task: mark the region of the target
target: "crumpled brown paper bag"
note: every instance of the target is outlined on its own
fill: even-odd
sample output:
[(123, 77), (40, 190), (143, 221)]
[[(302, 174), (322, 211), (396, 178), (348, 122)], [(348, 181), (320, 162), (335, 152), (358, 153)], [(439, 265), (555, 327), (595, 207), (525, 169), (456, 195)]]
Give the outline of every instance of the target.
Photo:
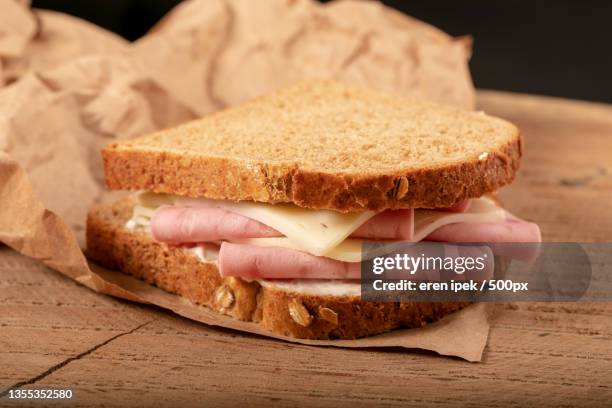
[(286, 338), (263, 331), (257, 324), (238, 321), (193, 304), (128, 276), (88, 264), (82, 252), (85, 214), (93, 204), (112, 196), (104, 190), (99, 148), (119, 138), (127, 138), (171, 126), (305, 77), (328, 77), (472, 108), (475, 98), (467, 67), (469, 43), (453, 39), (431, 27), (373, 2), (341, 1), (324, 5), (308, 0), (283, 1), (207, 0), (183, 2), (148, 34), (133, 45), (86, 22), (57, 13), (29, 10), (27, 2), (11, 0), (0, 3), (0, 241), (97, 291), (139, 302), (153, 303), (199, 321), (301, 343), (350, 347), (396, 346), (426, 349), (475, 361), (480, 359), (489, 333), (485, 305), (475, 305), (422, 329), (402, 330), (359, 340), (315, 341)]
[(200, 114), (232, 105), (306, 77), (334, 78), (387, 91), (473, 108), (475, 103), (475, 95), (467, 65), (471, 44), (469, 39), (454, 39), (433, 27), (386, 7), (379, 3), (349, 0), (331, 2), (324, 5), (312, 0), (268, 0), (255, 2), (251, 0), (185, 1), (167, 15), (151, 33), (134, 43), (132, 52), (154, 78), (180, 100)]

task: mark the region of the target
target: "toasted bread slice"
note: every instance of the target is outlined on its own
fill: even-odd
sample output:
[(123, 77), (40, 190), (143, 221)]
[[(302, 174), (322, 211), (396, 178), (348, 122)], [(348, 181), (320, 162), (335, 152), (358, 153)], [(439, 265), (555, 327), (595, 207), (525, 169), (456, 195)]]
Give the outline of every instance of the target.
[(89, 213), (87, 223), (87, 254), (89, 258), (103, 266), (134, 276), (169, 292), (182, 296), (190, 301), (238, 319), (259, 322), (264, 328), (277, 334), (299, 338), (316, 339), (351, 339), (381, 333), (396, 328), (418, 327), (438, 319), (467, 305), (467, 302), (419, 302), (379, 303), (362, 301), (359, 295), (338, 293), (338, 281), (328, 281), (329, 294), (319, 285), (316, 290), (308, 290), (308, 283), (247, 282), (239, 278), (224, 278), (220, 276), (216, 263), (203, 261), (187, 249), (153, 241), (151, 235), (145, 230), (131, 230), (124, 227), (131, 216), (134, 203), (133, 199), (125, 199), (114, 204), (97, 207)]
[(521, 138), (518, 129), (509, 122), (480, 113), (398, 97), (328, 81), (306, 81), (244, 104), (174, 128), (136, 139), (112, 144), (103, 150), (107, 186), (112, 189), (137, 189), (188, 196), (233, 200), (252, 200), (271, 203), (290, 202), (302, 207), (346, 212), (368, 209), (378, 211), (391, 208), (425, 208), (448, 207), (464, 199), (482, 196), (512, 181), (518, 168), (521, 151)]

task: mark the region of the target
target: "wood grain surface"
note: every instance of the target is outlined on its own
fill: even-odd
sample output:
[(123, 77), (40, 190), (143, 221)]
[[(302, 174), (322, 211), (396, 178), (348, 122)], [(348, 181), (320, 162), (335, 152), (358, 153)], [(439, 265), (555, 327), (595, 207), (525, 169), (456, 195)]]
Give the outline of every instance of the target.
[[(408, 406), (610, 406), (612, 398), (612, 303), (521, 303), (498, 304), (484, 360), (477, 364), (420, 351), (384, 350), (355, 350), (302, 346), (198, 324), (154, 307), (141, 306), (95, 293), (3, 247), (0, 252), (0, 393), (12, 387), (33, 388), (73, 388), (76, 397), (67, 406), (222, 406)], [(508, 209), (541, 225), (545, 241), (612, 241), (612, 106), (556, 99), (485, 91), (479, 93), (480, 109), (515, 121), (525, 133), (525, 154), (521, 172), (515, 183), (500, 193)], [(1, 396), (0, 405), (25, 405)]]

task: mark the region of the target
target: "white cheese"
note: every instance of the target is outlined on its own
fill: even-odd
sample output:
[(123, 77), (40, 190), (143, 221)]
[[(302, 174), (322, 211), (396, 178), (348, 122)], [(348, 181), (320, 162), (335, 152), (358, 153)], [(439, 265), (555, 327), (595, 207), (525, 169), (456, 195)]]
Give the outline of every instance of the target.
[(205, 244), (202, 244), (186, 249), (190, 252), (195, 256), (202, 262), (217, 262), (219, 253), (219, 247), (214, 245)]

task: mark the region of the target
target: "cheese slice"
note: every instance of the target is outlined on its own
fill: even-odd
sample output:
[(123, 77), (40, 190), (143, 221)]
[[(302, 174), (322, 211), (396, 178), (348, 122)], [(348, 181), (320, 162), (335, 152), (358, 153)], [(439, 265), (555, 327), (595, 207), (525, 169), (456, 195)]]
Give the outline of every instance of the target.
[(200, 198), (189, 198), (174, 196), (159, 197), (150, 193), (142, 193), (138, 199), (141, 206), (147, 206), (151, 204), (159, 206), (163, 203), (191, 206), (216, 207), (253, 219), (273, 228), (282, 234), (297, 248), (306, 252), (319, 256), (325, 255), (344, 240), (361, 225), (377, 213), (369, 211), (350, 213), (343, 213), (327, 210), (313, 210), (301, 208), (291, 204), (268, 204), (242, 201), (238, 202)]
[(151, 219), (156, 208), (154, 207), (149, 207), (138, 204), (134, 206), (133, 213), (133, 217), (143, 218), (147, 219)]

